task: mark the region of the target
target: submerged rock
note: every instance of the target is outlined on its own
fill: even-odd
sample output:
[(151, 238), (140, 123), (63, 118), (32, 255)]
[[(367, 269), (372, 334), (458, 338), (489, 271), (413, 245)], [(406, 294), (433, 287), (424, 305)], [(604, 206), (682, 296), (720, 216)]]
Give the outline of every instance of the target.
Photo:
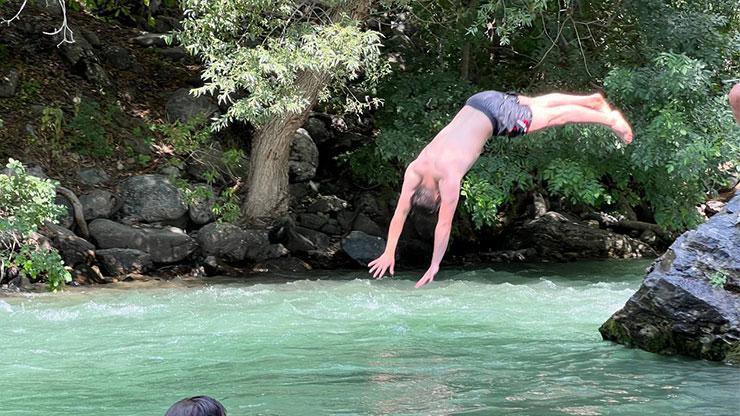
[(662, 354), (680, 354), (698, 358), (721, 361), (740, 361), (740, 194), (727, 204), (724, 210), (696, 229), (685, 233), (674, 242), (665, 254), (652, 265), (638, 292), (629, 299), (626, 304), (601, 326), (600, 331), (604, 339)]

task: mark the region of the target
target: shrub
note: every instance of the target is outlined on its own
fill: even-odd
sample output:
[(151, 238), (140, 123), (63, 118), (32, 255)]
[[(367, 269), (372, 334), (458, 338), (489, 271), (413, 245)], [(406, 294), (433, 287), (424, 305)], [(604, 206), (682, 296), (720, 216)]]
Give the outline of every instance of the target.
[(54, 203), (56, 183), (50, 180), (36, 178), (27, 174), (23, 164), (11, 158), (7, 164), (8, 174), (0, 174), (0, 274), (4, 274), (5, 269), (15, 268), (24, 276), (34, 281), (45, 277), (50, 291), (60, 290), (65, 282), (71, 281), (71, 275), (65, 268), (59, 254), (53, 248), (43, 247), (31, 237), (45, 221), (53, 222), (63, 212), (64, 208)]

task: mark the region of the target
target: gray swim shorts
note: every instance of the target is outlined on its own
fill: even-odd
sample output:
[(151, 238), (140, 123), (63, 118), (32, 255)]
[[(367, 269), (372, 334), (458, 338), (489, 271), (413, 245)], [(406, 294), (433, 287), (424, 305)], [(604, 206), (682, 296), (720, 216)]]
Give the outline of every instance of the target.
[(516, 137), (527, 133), (532, 121), (532, 113), (529, 106), (520, 104), (517, 94), (503, 93), (496, 91), (485, 91), (474, 95), (467, 100), (466, 105), (476, 109), (484, 113), (492, 123), (494, 136), (499, 136)]

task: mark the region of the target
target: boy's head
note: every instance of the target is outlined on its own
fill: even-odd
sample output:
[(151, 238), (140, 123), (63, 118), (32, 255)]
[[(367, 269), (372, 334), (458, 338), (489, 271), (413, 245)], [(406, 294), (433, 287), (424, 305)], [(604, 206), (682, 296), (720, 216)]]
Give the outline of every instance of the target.
[(420, 185), (411, 197), (411, 204), (414, 210), (419, 210), (428, 214), (434, 214), (440, 208), (440, 198), (438, 189), (432, 188), (422, 185)]
[(196, 397), (187, 398), (179, 401), (170, 407), (164, 416), (226, 416), (226, 409), (216, 400), (207, 396), (194, 396)]

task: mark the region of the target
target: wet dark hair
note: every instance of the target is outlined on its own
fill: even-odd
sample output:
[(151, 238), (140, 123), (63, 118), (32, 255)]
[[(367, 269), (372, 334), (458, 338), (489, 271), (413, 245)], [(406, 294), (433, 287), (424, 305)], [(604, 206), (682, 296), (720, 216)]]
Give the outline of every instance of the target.
[(416, 210), (421, 210), (423, 213), (430, 214), (436, 213), (439, 208), (440, 204), (439, 198), (435, 196), (434, 190), (423, 186), (419, 186), (411, 197), (411, 205)]
[(181, 400), (171, 406), (166, 413), (165, 416), (226, 416), (227, 414), (225, 408), (216, 400), (207, 396), (196, 396)]

